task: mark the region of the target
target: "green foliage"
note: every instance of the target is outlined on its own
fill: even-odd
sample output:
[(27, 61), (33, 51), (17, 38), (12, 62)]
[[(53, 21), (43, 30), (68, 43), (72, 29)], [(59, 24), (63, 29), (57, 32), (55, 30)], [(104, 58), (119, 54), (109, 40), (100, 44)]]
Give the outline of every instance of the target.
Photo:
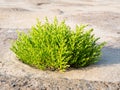
[(65, 20), (60, 23), (57, 22), (59, 21), (55, 18), (53, 23), (50, 23), (46, 17), (45, 23), (43, 25), (38, 19), (38, 22), (35, 27), (34, 25), (31, 29), (27, 34), (23, 32), (18, 32), (18, 38), (13, 44), (11, 48), (11, 49), (21, 61), (34, 67), (45, 70), (45, 69), (56, 70), (65, 70), (69, 67), (72, 67), (77, 68), (87, 66), (96, 62), (98, 62), (101, 55), (101, 50), (105, 43), (97, 44), (97, 42), (99, 38), (95, 38), (93, 34), (92, 33), (93, 29), (92, 29), (85, 31), (86, 25), (76, 26), (76, 28), (75, 30), (71, 30), (71, 28), (65, 24)]

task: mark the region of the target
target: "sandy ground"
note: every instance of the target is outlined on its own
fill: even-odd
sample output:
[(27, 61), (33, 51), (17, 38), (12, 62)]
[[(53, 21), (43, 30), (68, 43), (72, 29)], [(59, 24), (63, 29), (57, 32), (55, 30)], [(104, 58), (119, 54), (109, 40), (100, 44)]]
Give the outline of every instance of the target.
[[(66, 79), (73, 80), (73, 82), (75, 82), (74, 80), (82, 80), (102, 82), (109, 82), (113, 83), (120, 82), (120, 9), (120, 0), (113, 0), (115, 1), (107, 0), (83, 0), (85, 1), (77, 0), (0, 0), (0, 50), (1, 48), (0, 55), (0, 74), (2, 78), (6, 78), (2, 76), (10, 77), (23, 78), (27, 77), (32, 78), (39, 78), (56, 79), (54, 80), (62, 79)], [(10, 51), (11, 41), (17, 38), (16, 30), (22, 31), (26, 31), (31, 28), (31, 26), (35, 24), (36, 22), (36, 18), (40, 18), (41, 22), (46, 15), (51, 21), (55, 15), (56, 16), (60, 19), (58, 20), (66, 19), (66, 23), (72, 27), (70, 28), (74, 28), (75, 24), (89, 24), (89, 28), (90, 27), (94, 28), (94, 32), (96, 36), (97, 37), (101, 37), (101, 38), (99, 42), (107, 41), (107, 45), (102, 50), (103, 54), (101, 60), (97, 63), (88, 67), (75, 70), (75, 69), (64, 72), (65, 73), (57, 72), (43, 71), (35, 69), (18, 61), (13, 53), (13, 52)], [(5, 89), (0, 89), (3, 90), (7, 90)], [(0, 85), (4, 85), (2, 84), (0, 83)], [(68, 84), (70, 83), (65, 83)], [(100, 90), (102, 89), (97, 89)], [(109, 89), (112, 90), (114, 89)]]

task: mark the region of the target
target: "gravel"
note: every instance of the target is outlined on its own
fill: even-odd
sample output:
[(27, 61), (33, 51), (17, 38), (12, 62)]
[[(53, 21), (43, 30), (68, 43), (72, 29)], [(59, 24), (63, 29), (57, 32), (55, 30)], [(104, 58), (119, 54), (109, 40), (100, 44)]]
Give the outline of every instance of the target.
[(77, 80), (63, 78), (59, 79), (61, 78), (57, 79), (47, 78), (37, 78), (21, 77), (17, 77), (4, 75), (0, 75), (0, 90), (120, 90), (120, 82), (111, 82), (95, 81), (81, 80), (75, 79)]

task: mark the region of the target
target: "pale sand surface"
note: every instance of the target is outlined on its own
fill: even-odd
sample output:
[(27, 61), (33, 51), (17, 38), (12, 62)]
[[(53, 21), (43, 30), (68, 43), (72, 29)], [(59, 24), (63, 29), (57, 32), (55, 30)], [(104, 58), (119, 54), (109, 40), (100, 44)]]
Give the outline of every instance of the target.
[[(120, 81), (120, 0), (67, 0), (0, 0), (0, 53), (0, 74), (9, 76), (10, 75), (17, 77), (23, 77), (27, 76), (33, 78), (31, 77), (37, 78), (35, 77), (48, 78), (58, 78), (77, 79), (81, 79), (95, 81), (100, 81), (113, 82)], [(102, 49), (103, 55), (100, 62), (85, 68), (81, 68), (76, 70), (70, 70), (63, 73), (59, 72), (41, 71), (28, 66), (20, 62), (16, 59), (14, 54), (10, 50), (11, 40), (13, 40), (17, 38), (16, 30), (20, 30), (27, 31), (30, 27), (36, 23), (36, 18), (39, 18), (41, 21), (46, 15), (51, 21), (55, 15), (56, 16), (60, 19), (58, 20), (67, 19), (66, 23), (72, 27), (73, 29), (76, 23), (77, 24), (89, 24), (89, 27), (93, 27), (94, 28), (94, 32), (97, 37), (101, 37), (101, 39), (99, 42), (107, 41), (107, 45)]]

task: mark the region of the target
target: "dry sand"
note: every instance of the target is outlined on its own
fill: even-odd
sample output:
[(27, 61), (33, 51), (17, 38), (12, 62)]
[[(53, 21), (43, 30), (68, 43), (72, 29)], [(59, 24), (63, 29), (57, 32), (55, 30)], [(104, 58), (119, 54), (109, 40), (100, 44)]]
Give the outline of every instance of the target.
[[(77, 0), (0, 0), (0, 50), (1, 48), (0, 55), (0, 77), (5, 78), (15, 77), (17, 79), (28, 77), (31, 78), (45, 78), (45, 80), (53, 79), (56, 80), (63, 79), (72, 80), (71, 82), (75, 82), (74, 80), (80, 80), (82, 79), (93, 82), (95, 81), (100, 82), (100, 81), (105, 82), (109, 82), (113, 83), (120, 82), (120, 9), (120, 0), (113, 0), (115, 1), (107, 0), (83, 0), (85, 1)], [(88, 67), (75, 70), (70, 70), (63, 73), (59, 72), (41, 71), (28, 66), (20, 62), (16, 59), (14, 54), (10, 51), (11, 41), (17, 38), (16, 30), (25, 31), (26, 31), (31, 28), (31, 26), (35, 24), (36, 22), (36, 18), (39, 18), (41, 21), (46, 15), (51, 21), (55, 15), (56, 16), (60, 19), (58, 20), (66, 19), (66, 23), (72, 27), (73, 29), (76, 23), (77, 24), (89, 24), (89, 28), (90, 27), (94, 28), (94, 32), (96, 36), (97, 37), (101, 37), (101, 38), (99, 42), (107, 41), (107, 45), (102, 50), (103, 54), (101, 59), (102, 60), (97, 63)], [(6, 85), (0, 83), (0, 87), (1, 87), (5, 88), (1, 85)], [(68, 86), (69, 82), (65, 84)], [(120, 88), (119, 84), (117, 87)], [(5, 89), (0, 89), (3, 90)], [(98, 89), (101, 90), (103, 89)], [(114, 89), (109, 89), (112, 90)]]

